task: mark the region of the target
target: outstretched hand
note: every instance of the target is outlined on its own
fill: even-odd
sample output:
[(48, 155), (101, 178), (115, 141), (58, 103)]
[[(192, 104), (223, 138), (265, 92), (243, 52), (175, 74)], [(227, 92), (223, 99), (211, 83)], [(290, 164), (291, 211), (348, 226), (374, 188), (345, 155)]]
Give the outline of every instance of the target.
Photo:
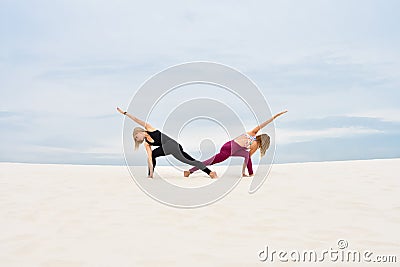
[(289, 112), (286, 110), (284, 111), (283, 111), (275, 115), (274, 116), (273, 118), (275, 119), (283, 114)]
[(124, 114), (124, 111), (118, 107), (117, 106), (117, 111), (121, 113), (122, 114)]

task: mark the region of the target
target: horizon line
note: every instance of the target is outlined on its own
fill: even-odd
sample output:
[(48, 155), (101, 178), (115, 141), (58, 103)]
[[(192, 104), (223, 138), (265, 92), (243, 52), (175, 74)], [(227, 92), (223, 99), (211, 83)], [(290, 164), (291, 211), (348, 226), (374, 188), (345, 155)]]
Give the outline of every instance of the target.
[[(58, 163), (44, 162), (40, 163), (36, 162), (27, 162), (7, 161), (0, 161), (0, 164), (20, 164), (43, 165), (63, 165), (86, 166), (129, 166), (125, 164), (102, 164), (80, 163)], [(310, 161), (287, 162), (273, 163), (272, 164), (272, 165), (277, 164), (275, 165), (294, 164), (318, 163), (340, 162), (355, 161), (361, 161), (384, 160), (388, 160), (399, 159), (400, 161), (400, 157), (388, 157), (386, 158), (381, 158), (359, 159), (354, 159), (332, 160)], [(158, 165), (158, 167), (164, 167), (185, 166), (190, 166), (188, 165)], [(217, 165), (212, 165), (215, 166), (227, 166), (227, 164), (219, 164)], [(230, 165), (237, 166), (242, 166), (242, 164), (232, 164)], [(147, 165), (138, 165), (138, 167), (147, 167)], [(254, 166), (258, 166), (258, 164), (254, 164)]]

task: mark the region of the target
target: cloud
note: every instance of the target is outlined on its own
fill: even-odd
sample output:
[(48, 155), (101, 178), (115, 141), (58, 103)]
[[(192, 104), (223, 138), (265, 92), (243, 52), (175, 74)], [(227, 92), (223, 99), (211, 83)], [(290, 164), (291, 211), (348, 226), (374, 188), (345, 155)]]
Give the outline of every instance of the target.
[(277, 130), (277, 142), (282, 144), (286, 144), (290, 143), (310, 141), (318, 139), (330, 138), (334, 138), (358, 136), (366, 134), (375, 134), (384, 133), (384, 131), (374, 129), (355, 127), (349, 127), (345, 128), (331, 128), (320, 130), (301, 130), (295, 131), (281, 130)]
[(387, 121), (377, 118), (350, 116), (332, 116), (330, 117), (298, 120), (294, 121), (284, 121), (280, 122), (276, 130), (277, 132), (277, 142), (288, 144), (288, 143), (301, 142), (327, 138), (338, 138), (342, 137), (344, 138), (357, 136), (381, 134), (385, 133), (388, 134), (400, 134), (400, 123), (391, 121)]
[(376, 109), (374, 110), (360, 110), (360, 111), (349, 114), (349, 116), (353, 116), (370, 118), (379, 119), (385, 122), (392, 122), (399, 123), (400, 121), (400, 109)]
[(327, 117), (312, 117), (295, 120), (289, 118), (285, 119), (277, 120), (276, 121), (281, 128), (293, 129), (318, 130), (330, 128), (347, 128), (351, 127), (364, 128), (370, 128), (385, 131), (399, 131), (399, 123), (395, 121), (387, 121), (383, 119), (372, 117), (346, 116), (329, 116)]
[(344, 160), (376, 159), (381, 158), (396, 158), (400, 157), (399, 144), (400, 146), (400, 134), (367, 134), (365, 135), (357, 135), (338, 138), (331, 138), (317, 139), (310, 141), (287, 144), (278, 144), (276, 150), (275, 159), (275, 163), (300, 162), (321, 161)]

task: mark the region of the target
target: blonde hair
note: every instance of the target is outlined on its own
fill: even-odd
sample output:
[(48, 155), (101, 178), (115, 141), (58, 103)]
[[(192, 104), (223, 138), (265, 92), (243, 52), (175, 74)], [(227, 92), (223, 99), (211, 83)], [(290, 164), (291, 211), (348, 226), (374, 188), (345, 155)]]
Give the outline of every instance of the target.
[(258, 144), (260, 149), (260, 154), (262, 158), (265, 154), (267, 149), (269, 148), (270, 144), (270, 136), (266, 134), (256, 135), (256, 140)]
[(138, 150), (140, 144), (142, 144), (144, 140), (140, 141), (138, 141), (135, 139), (135, 135), (138, 133), (142, 132), (146, 132), (144, 131), (146, 130), (140, 127), (135, 127), (133, 131), (133, 136), (132, 134), (135, 144), (134, 150)]

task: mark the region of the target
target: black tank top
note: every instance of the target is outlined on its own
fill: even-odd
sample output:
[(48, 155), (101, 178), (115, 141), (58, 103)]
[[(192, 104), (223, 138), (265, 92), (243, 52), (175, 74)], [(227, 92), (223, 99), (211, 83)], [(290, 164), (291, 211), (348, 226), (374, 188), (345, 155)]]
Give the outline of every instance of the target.
[(147, 143), (153, 146), (161, 146), (167, 142), (172, 140), (173, 142), (174, 140), (165, 134), (162, 133), (158, 130), (157, 130), (150, 132), (151, 131), (146, 131), (154, 141), (155, 142), (150, 142), (146, 139), (145, 139)]

